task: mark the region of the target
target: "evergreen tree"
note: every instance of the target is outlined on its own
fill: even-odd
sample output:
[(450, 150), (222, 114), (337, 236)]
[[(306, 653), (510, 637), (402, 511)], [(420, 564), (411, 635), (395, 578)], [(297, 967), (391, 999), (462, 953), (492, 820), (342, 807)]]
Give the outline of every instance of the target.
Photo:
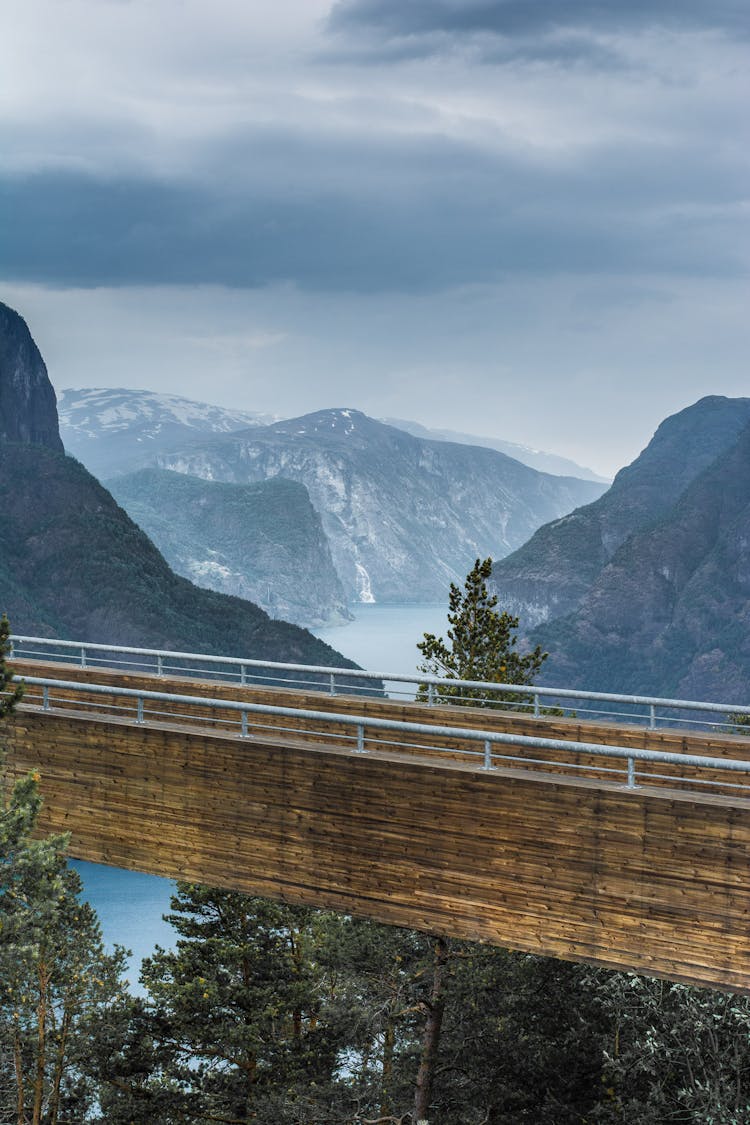
[(121, 949), (110, 955), (104, 952), (99, 925), (91, 906), (79, 900), (81, 886), (78, 874), (66, 865), (64, 836), (32, 841), (27, 834), (39, 802), (34, 778), (17, 783), (8, 807), (0, 849), (2, 880), (0, 887), (0, 1051), (7, 1067), (12, 1064), (12, 1107), (15, 1115), (1, 1118), (22, 1125), (56, 1125), (65, 1121), (87, 1121), (96, 1103), (96, 1081), (90, 1064), (92, 1019), (119, 1003), (123, 995), (124, 954)]
[[(132, 1033), (115, 1079), (102, 1094), (108, 1122), (132, 1121), (132, 1108), (139, 1105), (144, 1118), (166, 1122), (257, 1121), (286, 1125), (315, 1125), (346, 1119), (335, 1115), (336, 1101), (347, 1092), (337, 1081), (340, 1053), (348, 1045), (352, 1023), (350, 1005), (340, 997), (340, 973), (324, 969), (338, 963), (327, 936), (322, 912), (188, 883), (179, 883), (168, 919), (180, 935), (174, 951), (159, 950), (143, 964), (142, 979), (150, 995), (145, 1007), (133, 1013), (138, 1033)], [(143, 1042), (154, 1043), (150, 1062), (144, 1067)], [(140, 1071), (133, 1064), (134, 1054), (140, 1054)]]
[[(120, 1002), (124, 953), (105, 954), (96, 917), (89, 905), (79, 901), (80, 879), (66, 863), (67, 836), (33, 837), (41, 804), (38, 773), (34, 772), (8, 786), (3, 761), (0, 757), (0, 1062), (0, 1113), (2, 1121), (19, 1125), (57, 1125), (88, 1120), (96, 1105), (95, 1079), (90, 1065), (92, 1017)], [(22, 694), (21, 685), (11, 686), (12, 673), (7, 663), (9, 628), (6, 617), (0, 623), (0, 724), (7, 725)]]
[[(521, 655), (516, 648), (519, 619), (506, 612), (497, 612), (498, 597), (488, 593), (487, 582), (492, 572), (492, 558), (478, 559), (466, 579), (463, 591), (454, 583), (450, 584), (447, 640), (427, 632), (417, 646), (424, 658), (419, 671), (444, 678), (524, 685), (531, 685), (548, 655), (538, 645), (533, 651)], [(482, 690), (438, 685), (433, 690), (439, 701), (462, 703), (485, 707), (502, 707), (509, 703), (528, 704), (530, 700), (528, 693), (512, 692), (489, 696)], [(417, 697), (422, 700), (427, 699), (427, 687), (423, 684)]]
[[(580, 1088), (579, 1101), (592, 1105), (589, 1076), (592, 1064), (575, 1065), (575, 1054), (554, 1047), (554, 1035), (561, 1030), (540, 1017), (551, 1010), (578, 1011), (581, 1006), (580, 971), (574, 965), (556, 973), (557, 962), (435, 937), (434, 960), (426, 971), (430, 981), (429, 995), (423, 1002), (425, 1014), (415, 1087), (414, 1119), (427, 1121), (430, 1106), (437, 1107), (439, 1121), (560, 1122), (580, 1119), (563, 1115), (560, 1099), (546, 1099), (547, 1084)], [(445, 678), (531, 686), (548, 655), (539, 646), (524, 655), (517, 651), (518, 618), (497, 610), (498, 598), (486, 589), (492, 570), (492, 558), (477, 559), (461, 590), (455, 583), (450, 586), (447, 641), (427, 633), (417, 647), (425, 659), (419, 670)], [(432, 690), (441, 702), (492, 708), (529, 704), (532, 698), (523, 691), (489, 695), (484, 690), (438, 685)], [(545, 1033), (536, 1035), (535, 1051), (518, 1049), (504, 1012), (511, 1010), (521, 982), (528, 1005), (528, 1014)], [(557, 996), (547, 996), (543, 982), (564, 980), (564, 992)], [(538, 1068), (545, 1085), (529, 1084), (530, 1066)], [(427, 685), (420, 686), (419, 700), (428, 698)], [(484, 1052), (486, 1044), (495, 1060), (494, 1067)]]
[[(23, 683), (13, 684), (14, 673), (6, 660), (11, 650), (10, 635), (10, 625), (7, 617), (4, 613), (0, 618), (0, 738), (2, 733), (3, 720), (12, 714), (23, 695)], [(0, 753), (4, 746), (0, 740)]]

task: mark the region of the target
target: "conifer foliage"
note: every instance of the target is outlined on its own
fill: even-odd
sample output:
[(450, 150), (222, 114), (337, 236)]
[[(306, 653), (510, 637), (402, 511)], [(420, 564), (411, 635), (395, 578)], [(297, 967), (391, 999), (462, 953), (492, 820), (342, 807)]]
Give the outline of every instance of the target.
[(0, 618), (0, 722), (12, 713), (23, 695), (23, 683), (13, 683), (14, 674), (7, 660), (11, 647), (10, 638), (10, 625), (7, 617), (4, 613)]
[[(447, 641), (428, 632), (417, 646), (424, 658), (420, 671), (436, 676), (454, 679), (525, 685), (532, 684), (548, 655), (538, 646), (530, 652), (521, 655), (517, 650), (517, 634), (519, 619), (506, 612), (497, 612), (498, 597), (489, 593), (487, 583), (491, 575), (493, 562), (491, 558), (478, 559), (466, 578), (463, 590), (454, 583), (450, 584)], [(437, 685), (434, 692), (442, 702), (467, 702), (474, 706), (495, 707), (510, 703), (527, 703), (530, 697), (525, 693), (510, 692), (488, 697), (482, 690)], [(427, 687), (422, 686), (418, 698), (427, 698)]]
[[(10, 784), (6, 776), (4, 757), (0, 753), (0, 1120), (9, 1125), (52, 1125), (90, 1120), (96, 1103), (96, 1082), (90, 1065), (92, 1020), (122, 1001), (123, 950), (106, 955), (95, 914), (88, 904), (79, 902), (80, 878), (66, 863), (67, 836), (33, 837), (41, 804), (39, 772), (34, 771)], [(0, 621), (0, 723), (9, 724), (23, 688), (12, 684), (12, 672), (8, 665), (9, 627), (6, 617)]]

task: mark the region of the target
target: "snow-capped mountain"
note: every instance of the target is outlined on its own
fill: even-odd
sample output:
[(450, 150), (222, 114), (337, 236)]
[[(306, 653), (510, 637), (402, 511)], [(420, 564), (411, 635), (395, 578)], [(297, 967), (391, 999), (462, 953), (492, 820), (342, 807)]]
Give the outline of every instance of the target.
[(281, 476), (304, 484), (323, 523), (338, 574), (351, 601), (417, 602), (444, 599), (450, 581), (462, 580), (477, 556), (501, 558), (525, 541), (541, 523), (558, 517), (602, 494), (603, 484), (541, 473), (499, 452), (463, 444), (423, 440), (375, 420), (354, 409), (332, 409), (238, 433), (214, 437), (155, 457), (158, 466), (212, 481), (247, 483)]
[(177, 396), (124, 388), (68, 388), (58, 395), (58, 409), (61, 434), (66, 450), (82, 461), (91, 472), (102, 478), (128, 471), (146, 462), (158, 451), (202, 439), (211, 434), (227, 433), (269, 424), (278, 420), (277, 416), (227, 409)]

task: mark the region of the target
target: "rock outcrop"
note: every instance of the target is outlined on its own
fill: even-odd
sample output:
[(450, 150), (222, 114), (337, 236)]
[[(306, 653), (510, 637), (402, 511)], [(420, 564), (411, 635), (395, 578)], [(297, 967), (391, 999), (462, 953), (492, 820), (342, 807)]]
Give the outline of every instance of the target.
[(650, 443), (633, 463), (619, 472), (610, 488), (596, 501), (541, 527), (521, 548), (495, 564), (492, 581), (503, 606), (521, 618), (523, 626), (530, 627), (568, 615), (579, 607), (602, 571), (629, 536), (664, 518), (695, 478), (733, 445), (750, 418), (750, 400), (709, 396), (662, 422)]
[(750, 428), (748, 424), (733, 444), (696, 476), (668, 511), (625, 539), (610, 557), (573, 613), (532, 631), (531, 640), (542, 644), (551, 654), (545, 668), (545, 682), (603, 690), (750, 705)]
[(0, 302), (0, 441), (44, 446), (62, 453), (63, 447), (59, 434), (55, 392), (49, 379), (45, 364), (25, 322), (19, 314)]
[(165, 470), (147, 469), (108, 481), (112, 494), (158, 547), (174, 570), (202, 587), (246, 598), (261, 606), (271, 616), (307, 626), (340, 625), (351, 618), (321, 522), (303, 485), (281, 478), (245, 485), (207, 481)]

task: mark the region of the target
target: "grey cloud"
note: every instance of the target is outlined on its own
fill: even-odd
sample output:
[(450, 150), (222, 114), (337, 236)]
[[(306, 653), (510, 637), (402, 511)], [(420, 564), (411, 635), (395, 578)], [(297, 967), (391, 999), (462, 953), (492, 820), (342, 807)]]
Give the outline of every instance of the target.
[(650, 26), (718, 28), (745, 36), (750, 30), (750, 18), (745, 0), (636, 0), (541, 0), (409, 0), (340, 0), (331, 11), (328, 23), (332, 30), (371, 29), (388, 36), (419, 36), (435, 33), (488, 33), (505, 36), (518, 36), (584, 27), (597, 30), (621, 30)]
[(331, 11), (327, 25), (334, 45), (327, 54), (332, 61), (356, 61), (369, 65), (430, 58), (462, 55), (481, 65), (498, 65), (514, 62), (537, 62), (566, 67), (583, 67), (591, 71), (631, 71), (637, 68), (624, 45), (627, 35), (655, 29), (675, 31), (717, 31), (737, 39), (750, 35), (750, 15), (745, 1), (663, 0), (549, 0), (409, 0), (340, 0)]
[[(0, 225), (6, 277), (67, 285), (190, 284), (207, 283), (254, 287), (288, 280), (310, 289), (368, 292), (390, 290), (431, 291), (458, 285), (489, 282), (513, 273), (669, 273), (699, 276), (732, 276), (744, 270), (741, 203), (744, 166), (741, 153), (707, 154), (686, 143), (684, 147), (625, 146), (594, 149), (576, 165), (541, 166), (511, 153), (493, 154), (438, 137), (356, 148), (278, 137), (253, 145), (251, 137), (238, 135), (211, 154), (223, 178), (186, 181), (141, 177), (112, 181), (76, 173), (44, 173), (0, 181)], [(293, 169), (282, 183), (278, 167)]]

